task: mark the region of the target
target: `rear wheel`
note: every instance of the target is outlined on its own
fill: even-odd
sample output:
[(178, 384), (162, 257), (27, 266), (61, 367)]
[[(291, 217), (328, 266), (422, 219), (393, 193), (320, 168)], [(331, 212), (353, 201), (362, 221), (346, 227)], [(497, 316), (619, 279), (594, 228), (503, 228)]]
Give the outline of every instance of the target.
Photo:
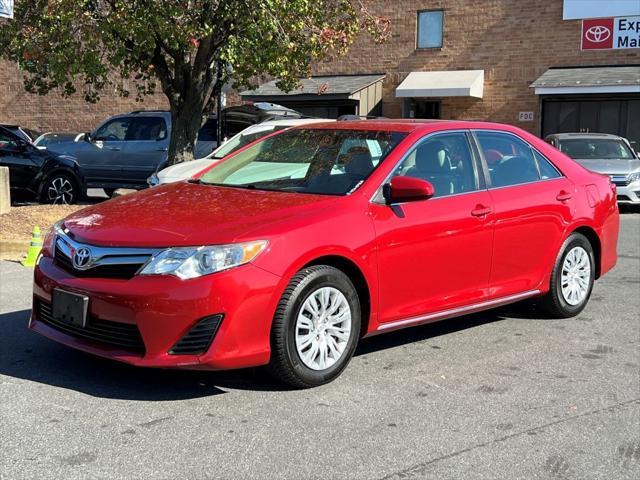
[(77, 202), (80, 192), (75, 179), (66, 173), (61, 172), (59, 173), (54, 173), (46, 179), (41, 192), (41, 200), (43, 203), (58, 204), (73, 204)]
[(586, 237), (578, 233), (573, 233), (564, 243), (556, 262), (551, 276), (550, 289), (541, 304), (542, 308), (553, 317), (560, 318), (572, 317), (580, 313), (585, 307), (590, 297), (595, 279), (595, 260), (592, 246)]
[(341, 271), (333, 267), (320, 265), (306, 268), (297, 273), (290, 282), (280, 301), (274, 318), (271, 337), (272, 357), (269, 366), (270, 373), (278, 379), (297, 388), (305, 388), (325, 384), (337, 378), (348, 364), (355, 350), (360, 332), (361, 314), (360, 304), (356, 290), (349, 278)]
[(104, 191), (107, 196), (107, 197), (112, 198), (114, 193), (116, 190), (117, 189), (109, 188), (103, 188)]

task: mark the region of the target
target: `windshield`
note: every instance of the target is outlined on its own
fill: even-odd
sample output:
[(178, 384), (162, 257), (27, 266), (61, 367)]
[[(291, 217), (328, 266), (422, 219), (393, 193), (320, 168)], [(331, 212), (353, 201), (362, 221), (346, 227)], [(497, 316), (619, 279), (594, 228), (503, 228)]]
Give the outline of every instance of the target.
[(292, 129), (265, 139), (240, 152), (206, 172), (199, 180), (203, 183), (269, 190), (336, 195), (344, 195), (352, 191), (364, 181), (406, 135), (402, 133), (379, 131), (365, 131), (326, 129)]
[(631, 159), (635, 158), (633, 153), (623, 140), (616, 139), (593, 139), (588, 138), (584, 139), (565, 139), (559, 140), (559, 150), (574, 159)]
[(67, 142), (71, 142), (78, 134), (44, 134), (37, 138), (33, 145), (40, 146), (47, 146), (59, 143)]

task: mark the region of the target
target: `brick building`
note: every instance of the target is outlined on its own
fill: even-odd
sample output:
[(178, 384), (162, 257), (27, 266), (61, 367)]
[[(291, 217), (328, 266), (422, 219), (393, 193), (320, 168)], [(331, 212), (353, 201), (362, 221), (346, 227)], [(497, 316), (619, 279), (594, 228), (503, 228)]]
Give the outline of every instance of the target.
[[(313, 78), (303, 80), (303, 90), (282, 93), (271, 82), (254, 91), (242, 92), (243, 99), (275, 101), (316, 116), (334, 117), (346, 113), (400, 117), (462, 119), (483, 119), (514, 124), (540, 135), (558, 131), (605, 131), (622, 134), (640, 142), (640, 51), (637, 31), (625, 37), (625, 48), (600, 50), (607, 42), (591, 44), (594, 50), (582, 50), (583, 17), (626, 17), (628, 25), (640, 12), (640, 0), (629, 0), (372, 0), (370, 10), (391, 20), (392, 37), (386, 44), (376, 45), (368, 34), (360, 35), (347, 55), (315, 66)], [(42, 97), (24, 92), (21, 74), (15, 65), (0, 61), (0, 122), (12, 122), (43, 131), (87, 131), (108, 115), (136, 109), (166, 108), (166, 99), (160, 94), (147, 98), (143, 104), (106, 93), (96, 105), (85, 103), (80, 94), (66, 100), (54, 94)], [(587, 27), (595, 20), (584, 20)]]
[[(606, 131), (622, 134), (640, 142), (640, 48), (582, 50), (583, 17), (627, 17), (627, 23), (640, 20), (639, 0), (408, 0), (400, 1), (376, 0), (370, 6), (373, 13), (390, 17), (392, 36), (389, 42), (377, 46), (366, 33), (359, 37), (346, 56), (315, 66), (313, 78), (303, 81), (304, 89), (286, 94), (277, 90), (272, 81), (254, 91), (242, 92), (242, 97), (251, 100), (272, 100), (304, 110), (312, 114), (334, 116), (340, 113), (372, 114), (393, 117), (464, 119), (485, 119), (517, 125), (538, 135), (559, 131)], [(625, 38), (622, 46), (638, 46), (638, 32), (631, 31)]]
[(136, 102), (134, 98), (123, 98), (114, 93), (105, 92), (96, 104), (87, 103), (79, 93), (67, 98), (53, 92), (44, 96), (27, 93), (24, 88), (23, 76), (16, 64), (0, 60), (0, 123), (18, 124), (40, 132), (52, 131), (61, 132), (84, 132), (92, 129), (108, 116), (138, 109), (146, 109), (167, 108), (166, 97), (160, 93), (146, 98), (144, 103)]

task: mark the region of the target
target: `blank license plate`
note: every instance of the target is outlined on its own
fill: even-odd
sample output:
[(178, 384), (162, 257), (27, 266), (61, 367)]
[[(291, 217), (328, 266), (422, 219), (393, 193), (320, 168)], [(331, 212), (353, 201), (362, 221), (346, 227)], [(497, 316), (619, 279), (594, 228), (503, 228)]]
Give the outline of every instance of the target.
[(85, 327), (87, 316), (89, 300), (88, 296), (72, 293), (57, 289), (54, 289), (52, 299), (52, 313), (55, 320), (81, 327)]

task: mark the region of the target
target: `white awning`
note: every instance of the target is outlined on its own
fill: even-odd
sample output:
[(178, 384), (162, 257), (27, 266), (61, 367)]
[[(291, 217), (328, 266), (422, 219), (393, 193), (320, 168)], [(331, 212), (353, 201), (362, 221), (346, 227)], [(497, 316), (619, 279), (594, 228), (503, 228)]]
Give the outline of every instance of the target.
[(396, 89), (396, 97), (447, 97), (458, 96), (482, 98), (483, 94), (484, 70), (461, 70), (459, 71), (442, 71), (420, 72), (411, 72)]

